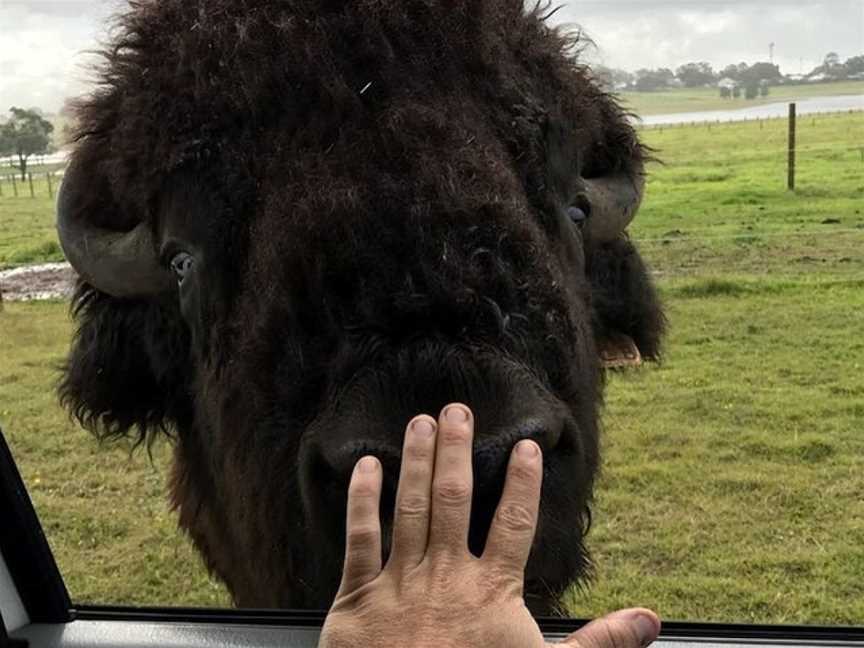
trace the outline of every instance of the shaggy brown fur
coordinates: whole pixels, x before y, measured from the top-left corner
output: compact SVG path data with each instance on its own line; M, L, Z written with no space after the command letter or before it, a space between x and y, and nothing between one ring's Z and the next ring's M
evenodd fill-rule
M576 60L580 42L546 25L543 8L525 11L520 0L361 0L161 0L132 2L106 55L99 88L80 104L76 160L89 171L85 216L93 223L119 230L149 222L166 266L179 250L194 255L195 273L177 293L121 301L82 283L74 303L79 326L60 394L83 423L104 437L176 429L177 441L172 497L181 519L210 567L244 606L327 607L338 583L343 543L344 494L350 465L363 451L379 454L388 473L385 509L391 505L402 430L410 415L462 399L475 409L479 429L471 547L480 552L500 487L504 456L526 426L562 426L561 442L547 450L540 530L527 572L527 594L535 611L549 611L563 588L589 572L583 541L598 458L598 409L603 384L594 341L617 331L631 335L645 357L658 356L663 316L638 253L625 238L601 246L585 239L563 214L584 179L641 168L644 152L621 110Z

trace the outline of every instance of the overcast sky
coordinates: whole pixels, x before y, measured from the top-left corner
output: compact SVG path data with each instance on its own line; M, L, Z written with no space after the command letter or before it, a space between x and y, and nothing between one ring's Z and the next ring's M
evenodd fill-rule
M836 51L842 59L864 53L864 0L827 0L819 2L779 0L569 0L552 20L580 26L598 46L589 56L595 62L631 70L643 67L676 67L685 62L706 60L716 68L743 61L750 63L768 59L770 42L775 42L774 59L785 73L807 72L821 62L827 52ZM0 0L0 111L4 112L11 106L38 106L49 112L57 111L65 97L79 94L86 88L85 53L105 36L105 18L123 4L122 0Z

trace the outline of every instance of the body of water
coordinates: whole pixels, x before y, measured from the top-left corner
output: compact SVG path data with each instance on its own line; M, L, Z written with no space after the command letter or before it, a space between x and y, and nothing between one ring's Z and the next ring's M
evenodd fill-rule
M706 111L643 116L639 121L645 126L701 122L728 122L786 117L788 113L788 106L793 100L781 102L758 105L729 110ZM833 96L814 97L795 101L797 105L796 111L798 115L831 112L842 112L852 110L864 110L864 95L839 95Z

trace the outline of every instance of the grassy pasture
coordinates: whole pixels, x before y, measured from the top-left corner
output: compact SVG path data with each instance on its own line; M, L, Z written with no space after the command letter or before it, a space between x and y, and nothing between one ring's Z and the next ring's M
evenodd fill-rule
M864 81L843 81L829 83L790 85L771 87L769 96L748 100L743 98L732 100L720 98L718 88L685 88L654 92L624 92L620 95L628 109L639 115L648 115L733 109L779 102L799 100L821 96L864 94Z
M749 622L864 623L864 434L864 162L857 147L864 139L864 114L801 119L798 191L786 192L783 121L643 131L665 164L652 164L647 196L632 233L657 274L671 323L665 362L610 377L605 415L604 462L590 540L597 566L596 583L588 590L573 589L565 599L573 615L592 615L633 603L652 606L666 618ZM100 448L58 410L52 390L71 330L64 303L6 304L0 315L0 421L21 468L75 600L150 604L227 605L223 588L209 580L186 540L177 532L164 498L169 446L156 444L153 462L120 446ZM6 229L0 230L0 251L6 243Z
M33 192L36 197L31 197L29 183L16 177L18 197L14 197L12 179L14 171L0 173L0 249L0 269L30 263L62 261L64 257L56 237L54 211L56 194L61 178L51 177L53 198L49 196L48 180L43 169L40 167L33 171Z

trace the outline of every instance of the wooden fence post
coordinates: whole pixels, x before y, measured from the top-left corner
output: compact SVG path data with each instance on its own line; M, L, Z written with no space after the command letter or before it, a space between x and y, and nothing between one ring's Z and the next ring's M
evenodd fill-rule
M32 173L28 173L29 191L30 189L30 197L33 198L35 197L34 189L33 184L33 180Z
M48 188L49 198L53 199L53 190L51 177L51 173L49 171L46 175L47 184Z
M794 191L795 185L795 159L796 137L796 103L789 103L789 120L788 143L788 169L787 188Z

